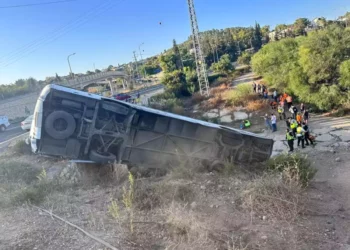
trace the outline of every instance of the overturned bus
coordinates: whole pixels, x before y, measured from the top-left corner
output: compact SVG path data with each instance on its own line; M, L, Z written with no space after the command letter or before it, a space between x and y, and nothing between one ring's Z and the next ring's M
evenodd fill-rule
M203 160L207 162L235 162L242 163L261 162L267 160L271 154L274 140L264 138L249 132L239 130L182 116L124 102L84 92L58 85L52 84L44 87L37 101L34 113L34 117L30 133L31 148L34 153L45 155L62 157L73 160L100 163L115 162L143 166L164 167L185 159Z

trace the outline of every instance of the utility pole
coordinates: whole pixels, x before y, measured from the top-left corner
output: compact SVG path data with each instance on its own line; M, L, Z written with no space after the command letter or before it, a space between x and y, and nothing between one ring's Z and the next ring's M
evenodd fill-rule
M199 32L197 20L193 0L187 0L189 9L189 11L191 26L192 33L193 47L195 52L196 68L198 79L200 90L200 94L208 96L209 94L209 84L207 74L206 66L202 51L201 49Z
M67 59L70 70L71 77L74 79L74 77L71 66L69 58L71 57L69 56L72 56L76 54L77 53L73 53L69 55L68 55Z
M136 75L137 77L139 72L138 69L137 62L136 51L133 51L134 57L136 68Z
M144 43L143 43L139 45L139 50L141 61L143 61L141 50L142 49L140 49L143 44L144 46ZM144 78L146 78L146 72L144 68ZM143 62L142 63L143 65Z

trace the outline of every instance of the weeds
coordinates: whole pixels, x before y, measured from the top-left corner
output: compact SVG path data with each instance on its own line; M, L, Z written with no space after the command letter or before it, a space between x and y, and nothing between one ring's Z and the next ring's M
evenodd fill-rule
M133 176L129 171L128 182L129 185L127 189L124 185L123 190L122 201L128 213L129 221L129 228L131 233L133 233L134 229L133 223L134 217L133 211L134 195L134 178Z
M246 106L246 108L248 112L252 112L260 110L263 110L268 107L268 103L266 101L262 100L252 100L254 101L249 101Z
M120 210L118 205L116 201L112 200L111 204L108 207L109 214L115 219L118 220L120 219Z
M12 161L8 162L0 162L0 179L2 183L15 182L23 182L27 184L29 184L36 180L37 175L39 174L39 170L35 168L30 164Z
M257 213L263 216L266 216L272 219L279 219L288 221L292 221L296 219L300 212L304 210L303 201L303 190L302 186L295 182L286 183L280 174L267 174L266 174L258 178L249 185L247 190L243 194L244 199L243 206L247 209L251 211L251 214Z
M21 141L17 141L14 145L12 149L15 154L19 154L22 155L27 154L31 154L31 150L30 146L26 144L24 140L19 140Z
M268 169L274 171L281 172L284 179L289 182L294 182L303 186L307 186L316 173L316 169L311 167L311 162L307 158L307 156L303 156L299 154L281 154L271 159L268 163Z

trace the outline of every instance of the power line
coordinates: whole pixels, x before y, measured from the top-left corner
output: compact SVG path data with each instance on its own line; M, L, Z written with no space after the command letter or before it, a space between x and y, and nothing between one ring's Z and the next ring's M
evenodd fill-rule
M51 35L55 35L55 33L58 33L62 31L70 26L73 26L77 21L77 23L81 21L80 19L84 19L86 15L87 17L92 13L96 12L102 6L108 4L108 1L101 4L101 3L96 6L88 11L84 13L77 18L70 21L66 24L61 26L42 36L37 39L26 44L17 49L10 52L2 56L0 56L0 59L4 58L7 60L5 61L10 61L20 55L23 55L24 52L34 46L34 47L38 45L43 41L49 37ZM0 62L0 66L2 62Z
M17 8L22 7L29 7L34 6L47 5L61 3L77 1L78 0L62 0L58 1L47 2L39 3L23 4L19 5L5 6L0 6L0 9Z
M115 3L110 0L99 5L72 22L65 25L51 32L52 33L51 37L44 37L36 40L22 47L19 51L15 51L13 55L12 55L5 59L11 62L3 63L1 68L5 68L14 63L18 61L32 53L38 50L39 48L55 41L66 34L78 28L92 19L103 13L111 8ZM82 18L80 17L86 18L88 19L78 20Z

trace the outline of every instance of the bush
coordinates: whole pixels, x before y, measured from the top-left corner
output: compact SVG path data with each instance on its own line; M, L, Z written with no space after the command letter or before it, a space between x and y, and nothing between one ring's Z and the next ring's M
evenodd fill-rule
M250 85L248 84L240 84L242 85L238 85L235 89L225 92L223 95L227 105L240 106L245 106L250 101L255 100L259 97L255 94L254 94L252 89Z
M316 169L311 167L311 162L304 156L297 154L282 154L273 158L268 161L268 169L282 173L283 178L288 181L297 183L303 186L307 186L316 173Z
M196 105L196 104L200 103L206 99L206 97L202 95L198 92L197 92L193 94L191 98L191 101L192 105Z

